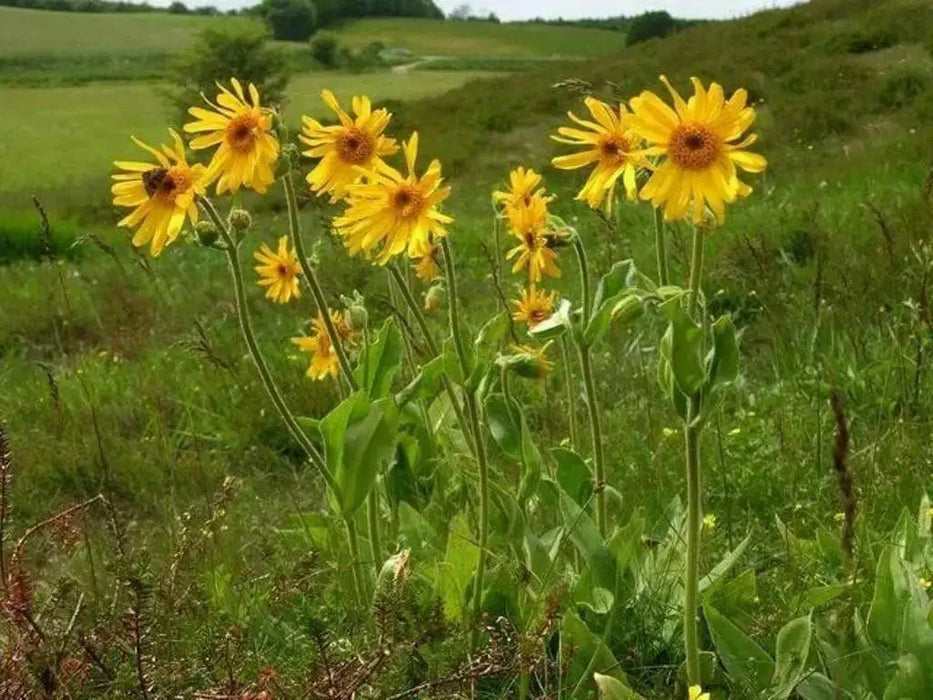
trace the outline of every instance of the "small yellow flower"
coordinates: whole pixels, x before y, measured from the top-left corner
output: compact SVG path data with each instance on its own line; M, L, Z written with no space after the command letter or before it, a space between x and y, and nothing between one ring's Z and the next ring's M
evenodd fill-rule
M366 96L354 96L351 101L352 109L356 116L352 117L341 107L334 93L329 90L323 90L321 96L326 105L336 114L341 123L326 127L316 120L307 116L302 117L304 125L299 139L310 147L303 155L320 160L306 178L312 191L319 193L330 193L332 202L336 202L346 194L347 186L358 180L360 176L359 168L373 170L382 158L398 152L396 140L382 136L391 119L391 114L385 109L373 110L370 99Z
M640 197L663 209L665 220L679 220L690 214L695 223L702 223L707 205L721 224L725 217L725 205L751 193L751 187L737 179L737 168L753 173L761 173L767 165L765 157L743 150L757 140L755 133L739 140L755 119L755 110L747 105L747 91L739 89L726 101L722 85L713 82L707 91L697 78L691 78L695 93L686 102L662 75L661 80L670 92L674 103L674 110L652 91L645 91L630 100L632 111L626 125L651 145L643 153L652 156L661 156L662 160L654 166L652 175L641 191Z
M615 197L615 186L621 177L628 199L634 200L637 192L637 167L645 165L644 157L639 154L640 140L637 134L628 127L626 121L628 114L625 105L620 103L617 109L592 97L587 97L584 102L595 121L582 119L568 111L569 119L586 129L565 126L558 129L558 134L551 137L555 141L580 147L585 149L575 154L556 157L551 161L556 168L569 170L596 164L576 199L587 203L591 208L596 209L604 202L607 213L611 211Z
M248 100L239 81L232 77L233 92L218 84L220 91L216 98L216 104L209 103L213 111L193 106L188 111L196 120L183 125L186 133L205 133L192 139L189 146L196 150L218 146L208 167L212 180L217 179L216 191L218 195L245 187L262 194L274 180L273 169L281 147L272 132L272 117L270 112L261 106L259 92L251 82L248 86Z
M838 512L834 514L834 519L837 523L841 523L845 521L846 516L844 512Z
M554 200L555 195L547 195L542 184L542 176L533 170L519 167L511 171L508 189L493 192L493 201L503 206L504 214L513 229L521 225L523 209L534 206L540 212L542 208L546 217L547 211L547 204ZM539 199L540 205L533 201Z
M413 267L415 271L416 277L427 283L433 282L440 274L440 269L437 260L437 255L440 248L436 243L429 242L427 251L421 256L417 260Z
M547 293L537 289L534 284L527 288L522 290L521 298L512 302L514 309L512 317L516 322L526 323L530 330L552 316L557 296L556 292Z
M717 518L715 514L710 513L703 516L703 527L708 530L714 530L716 527L718 522Z
M678 435L680 431L674 428L664 427L661 432L662 433L662 437L666 438L670 438Z
M418 135L416 131L409 141L403 144L408 174L404 175L382 161L377 162L373 170L365 171L365 180L348 186L347 207L343 215L334 219L334 231L343 238L350 255L375 254L377 263L383 266L393 257L406 252L410 258L422 257L426 254L432 241L447 235L445 225L453 222L452 218L440 213L438 206L449 197L450 187L442 187L441 166L439 161L433 160L422 177L416 176L415 169L418 147Z
M311 361L306 375L315 380L322 380L328 377L337 377L340 369L338 357L328 335L323 316L320 314L312 321L312 335L292 339L293 343L298 346L301 351L311 354ZM356 342L357 334L351 328L346 314L331 310L330 315L338 335L343 343L351 346Z
M933 584L929 579L923 578L919 578L919 585L925 590L929 590Z
M693 685L688 690L688 700L710 700L710 693L704 693L700 685Z
M153 148L133 137L133 141L152 156L156 162L118 161L114 163L122 172L112 175L113 205L133 208L132 212L119 221L118 225L130 228L138 227L132 242L138 248L149 243L151 256L158 256L166 246L176 240L187 218L196 224L200 215L194 198L204 194L209 179L203 165L187 165L184 144L177 132L169 130L175 147L161 146L161 151Z
M549 246L549 238L547 234L547 216L546 205L538 199L533 199L531 205L522 209L520 219L517 226L513 227L511 232L520 242L505 254L507 260L515 259L511 272L516 273L527 267L529 280L533 284L539 282L543 274L558 279L561 274L555 263L557 255Z
M298 280L301 271L298 259L294 252L288 248L288 236L282 236L278 243L278 250L274 251L263 242L258 252L254 253L254 258L261 263L254 268L260 276L259 285L268 287L265 297L279 303L287 303L293 298L301 298Z

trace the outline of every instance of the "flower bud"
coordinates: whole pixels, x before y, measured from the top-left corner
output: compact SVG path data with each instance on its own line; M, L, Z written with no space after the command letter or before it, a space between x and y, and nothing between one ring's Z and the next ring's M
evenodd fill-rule
M241 232L246 231L252 224L252 218L248 211L241 209L234 209L229 213L228 222L230 226L234 231Z
M195 225L195 229L199 242L206 247L213 247L219 237L219 232L215 225L210 220L202 220Z
M613 308L611 314L613 321L626 324L639 318L644 312L643 304L637 294L631 294L620 300Z
M424 310L431 311L440 307L444 301L446 296L446 291L442 283L435 283L428 291L425 296Z

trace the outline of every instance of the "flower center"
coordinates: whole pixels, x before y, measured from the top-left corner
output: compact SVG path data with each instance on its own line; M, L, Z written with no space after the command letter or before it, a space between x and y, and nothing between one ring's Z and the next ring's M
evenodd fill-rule
M630 146L626 138L620 135L610 135L600 142L599 147L602 160L615 165L621 165L626 162L627 156Z
M342 162L354 165L368 164L375 150L375 141L371 135L355 126L345 129L338 138L336 144L337 152Z
M228 123L225 129L225 139L231 148L241 153L251 151L261 131L259 115L253 110L232 118Z
M723 150L723 142L707 124L691 122L686 122L677 126L671 136L668 148L670 160L679 167L685 170L702 170L711 166L720 156Z
M425 200L421 192L416 188L410 185L402 185L395 193L393 197L393 206L403 218L409 218L419 215L423 209L425 204Z
M547 319L549 315L548 311L544 308L539 307L531 309L530 317L532 324L536 325L542 322Z
M142 180L145 190L150 197L156 196L173 202L176 196L190 189L192 182L190 170L185 166L177 165L168 169L156 168L147 171L142 174Z
M538 240L538 236L534 230L529 230L523 233L523 240L526 248L530 251L535 251L539 247Z
M284 263L279 263L277 267L277 272L280 277L284 277L289 274L289 270Z

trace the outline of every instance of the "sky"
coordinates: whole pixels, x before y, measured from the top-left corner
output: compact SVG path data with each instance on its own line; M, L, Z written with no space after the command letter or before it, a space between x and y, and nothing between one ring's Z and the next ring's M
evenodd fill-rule
M666 10L675 17L716 19L733 17L768 8L796 4L794 0L497 0L434 0L446 13L463 4L469 4L475 14L482 15L493 12L503 20L527 19L535 17L557 18L605 17L622 15L631 16L650 10Z

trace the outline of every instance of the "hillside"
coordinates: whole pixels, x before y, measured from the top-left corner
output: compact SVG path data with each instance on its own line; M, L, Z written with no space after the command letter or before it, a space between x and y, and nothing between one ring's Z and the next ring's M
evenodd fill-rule
M333 32L341 41L354 48L361 48L375 41L380 41L388 47L405 49L419 55L446 56L568 57L594 56L617 51L624 46L624 33L602 29L527 23L496 23L473 21L448 21L425 19L367 18L348 22L333 28Z
M0 6L0 59L41 56L58 56L118 53L125 54L172 53L186 48L196 32L206 28L226 26L236 23L252 23L256 20L237 17L213 17L160 13L95 13L61 12L15 8Z

